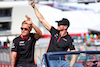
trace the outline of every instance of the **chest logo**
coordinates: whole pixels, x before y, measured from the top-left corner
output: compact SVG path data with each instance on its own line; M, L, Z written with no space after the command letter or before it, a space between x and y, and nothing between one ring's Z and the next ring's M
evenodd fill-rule
M57 38L58 38L58 34L53 35Z
M19 44L19 46L24 46L25 45L24 41L20 41Z
M32 40L31 39L31 37L29 37L28 41Z
M67 41L67 39L63 38L64 41Z

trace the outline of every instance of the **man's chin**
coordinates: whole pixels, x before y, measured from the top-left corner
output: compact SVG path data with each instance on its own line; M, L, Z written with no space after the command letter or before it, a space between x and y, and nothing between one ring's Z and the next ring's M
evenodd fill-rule
M26 37L28 35L22 34L23 37Z
M58 31L62 31L64 30L59 30L58 28Z
M59 31L60 31L60 29L56 29Z

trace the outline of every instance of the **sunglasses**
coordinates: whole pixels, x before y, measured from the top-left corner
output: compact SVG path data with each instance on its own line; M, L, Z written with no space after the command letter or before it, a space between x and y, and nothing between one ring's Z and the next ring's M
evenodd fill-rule
M89 61L95 63L99 61Z
M24 30L22 29L27 30L29 29L25 28L22 28L21 26L21 30Z
M58 26L62 25L67 26L63 24L58 24Z

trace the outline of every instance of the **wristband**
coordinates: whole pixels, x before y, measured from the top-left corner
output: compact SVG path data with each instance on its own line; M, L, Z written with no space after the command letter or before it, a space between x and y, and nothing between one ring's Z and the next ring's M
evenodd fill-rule
M32 6L34 9L35 6L36 5Z

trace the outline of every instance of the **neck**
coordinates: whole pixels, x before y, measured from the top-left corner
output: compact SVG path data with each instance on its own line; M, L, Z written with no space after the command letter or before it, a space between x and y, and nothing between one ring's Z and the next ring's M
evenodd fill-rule
M29 35L25 36L21 35L21 38L27 40L29 37Z
M66 36L67 35L67 31L65 30L61 31L60 32L61 37Z

